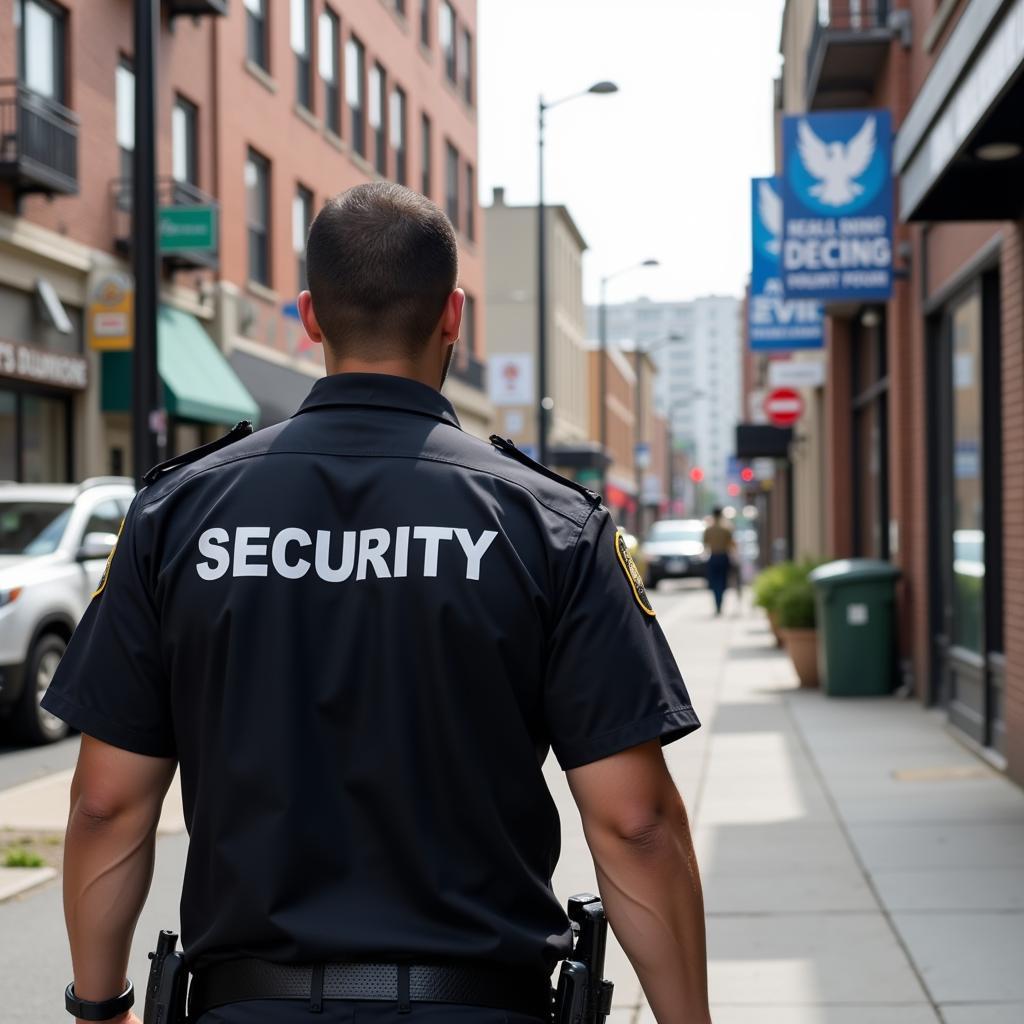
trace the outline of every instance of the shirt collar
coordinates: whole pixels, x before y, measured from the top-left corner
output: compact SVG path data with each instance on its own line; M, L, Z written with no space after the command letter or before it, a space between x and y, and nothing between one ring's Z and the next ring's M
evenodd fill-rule
M440 392L418 381L393 375L368 373L337 373L318 379L295 415L329 406L368 406L394 409L428 416L461 427L452 404Z

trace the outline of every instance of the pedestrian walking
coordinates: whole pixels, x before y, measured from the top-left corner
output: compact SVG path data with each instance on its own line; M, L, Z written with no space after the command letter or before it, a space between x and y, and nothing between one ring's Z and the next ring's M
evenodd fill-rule
M712 511L712 520L705 530L703 540L706 556L706 566L708 585L713 595L716 616L721 614L724 597L732 564L732 554L735 549L735 543L732 529L724 522L723 511L719 506Z
M558 818L540 768L550 748L564 770L581 813L611 925L635 965L657 1020L709 1021L702 898L685 810L664 762L662 746L698 728L698 720L625 541L596 495L534 463L500 437L486 443L464 433L441 390L458 337L465 295L457 286L457 245L450 222L431 201L398 185L374 182L327 203L311 227L307 246L308 290L297 301L305 332L323 348L327 373L291 419L251 435L246 428L152 470L128 513L107 570L43 703L83 733L66 840L64 894L74 973L66 1002L79 1019L133 1021L125 976L134 927L149 887L160 804L178 765L190 844L181 905L182 943L191 979L189 1019L208 1024L306 1021L311 1010L327 1021L393 1022L538 1022L550 1018L552 970L571 950L572 931L550 885L559 849Z

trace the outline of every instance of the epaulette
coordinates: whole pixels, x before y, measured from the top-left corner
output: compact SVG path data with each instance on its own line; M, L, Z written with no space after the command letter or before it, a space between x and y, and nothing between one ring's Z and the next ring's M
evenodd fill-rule
M494 446L505 454L531 469L555 481L565 485L581 493L593 504L600 504L602 498L600 494L571 479L564 477L531 458L519 449L510 439L506 439L494 434L489 439Z
M206 456L224 448L249 435L253 432L253 424L246 419L238 423L224 436L216 440L174 457L153 467L144 475L143 479L146 484L151 484L166 472L194 462Z

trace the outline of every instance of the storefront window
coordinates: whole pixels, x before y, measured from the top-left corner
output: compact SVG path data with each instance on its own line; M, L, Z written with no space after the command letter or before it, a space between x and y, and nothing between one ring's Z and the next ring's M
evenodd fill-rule
M13 392L0 390L0 480L11 481L17 480L17 408L16 397Z
M983 627L985 547L982 460L982 307L980 294L974 293L952 312L952 372L953 394L952 412L953 466L952 550L953 556L953 644L976 653L983 653Z
M22 397L22 481L29 483L64 481L68 480L68 430L67 425L68 405L66 400L27 394Z

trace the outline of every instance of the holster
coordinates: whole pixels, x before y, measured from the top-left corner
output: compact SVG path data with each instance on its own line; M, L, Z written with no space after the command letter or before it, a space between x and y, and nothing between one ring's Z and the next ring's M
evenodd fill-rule
M567 910L574 936L573 952L562 964L553 1007L553 1024L602 1024L611 1010L613 983L603 978L608 926L601 899L590 894L582 894L569 898Z
M150 953L151 966L146 992L144 1016L144 1024L185 1024L188 973L185 965L184 954L177 949L178 935L171 930L163 930L159 933L156 951Z

